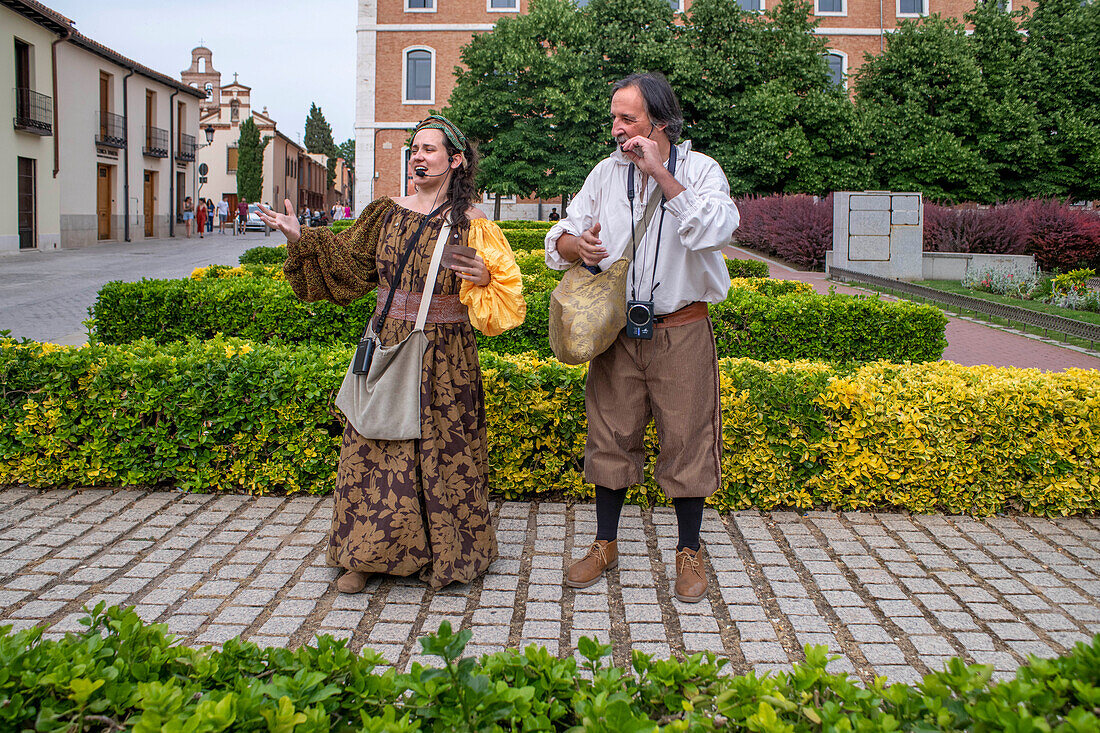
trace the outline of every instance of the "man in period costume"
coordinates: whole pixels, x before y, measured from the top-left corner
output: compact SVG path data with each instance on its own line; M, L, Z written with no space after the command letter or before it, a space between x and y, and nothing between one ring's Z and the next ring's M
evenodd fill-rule
M591 361L586 386L586 408L589 429L585 455L585 480L596 485L597 535L587 554L569 568L564 582L573 588L595 584L605 569L617 565L617 526L627 487L643 482L644 431L651 417L655 419L661 451L655 466L656 481L674 504L678 521L675 596L686 603L703 599L708 588L699 539L704 500L719 488L721 437L716 349L707 304L723 301L731 283L721 249L729 244L740 219L723 172L715 160L691 149L690 141L678 142L684 120L675 93L661 74L634 74L614 84L611 99L611 125L618 149L593 169L562 219L546 235L546 260L549 267L564 270L579 260L590 266L608 266L625 255L633 257L626 293L628 301L649 306L653 317L650 329L625 329L609 349ZM635 228L653 197L661 197L641 238L635 238Z

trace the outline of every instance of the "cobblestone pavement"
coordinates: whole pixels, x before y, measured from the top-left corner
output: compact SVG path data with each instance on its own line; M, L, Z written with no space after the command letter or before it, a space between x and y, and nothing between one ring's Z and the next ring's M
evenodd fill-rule
M631 648L660 655L708 650L730 659L736 672L785 668L802 657L802 644L826 644L842 657L832 664L867 679L876 674L910 682L954 655L993 665L1000 676L1012 673L1030 654L1053 656L1100 631L1100 519L1002 516L979 521L968 517L816 512L806 514L742 512L722 517L708 509L702 533L710 583L708 597L694 606L674 601L670 592L676 530L672 510L625 507L619 541L620 565L604 580L582 591L562 587L565 558L580 555L595 534L593 506L518 502L493 505L502 558L478 581L433 592L414 578L375 577L362 595L338 595L324 553L332 503L329 499L198 495L168 492L33 490L12 488L0 492L0 623L23 627L49 621L53 635L80 630L81 607L99 602L134 605L145 620L164 622L187 643L216 645L238 635L262 644L297 647L322 632L349 639L352 648L373 647L401 670L420 658L416 639L447 619L474 632L468 653L478 654L535 642L560 655L573 653L582 634L612 642L614 662L627 667Z
M1045 371L1063 371L1069 368L1100 369L1100 357L1078 348L1064 346L1051 339L1010 329L992 327L979 320L958 317L945 313L949 317L946 332L948 343L942 359L966 366L987 365L1003 367L1035 368ZM824 273L799 271L767 259L753 252L731 246L726 252L730 257L755 259L769 263L772 278L806 281L820 293L827 293L832 286L837 293L866 295L874 291L828 281ZM883 299L896 300L893 296L883 295Z
M181 237L101 244L85 248L44 252L34 251L0 255L0 330L11 330L15 337L76 346L86 342L87 336L83 324L101 286L112 280L136 281L145 278L186 278L195 267L213 264L237 265L240 253L252 246L282 244L285 238L254 232L239 236L215 233L201 239Z

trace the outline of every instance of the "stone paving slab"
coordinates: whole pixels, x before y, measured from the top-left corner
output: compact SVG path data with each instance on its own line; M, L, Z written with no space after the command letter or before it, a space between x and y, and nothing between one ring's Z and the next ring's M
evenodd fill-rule
M80 630L81 608L98 603L134 605L144 620L164 623L186 643L218 645L238 635L260 644L298 647L322 632L350 640L351 648L373 647L400 670L422 660L416 639L446 621L474 632L467 652L478 654L535 643L559 655L575 654L579 638L588 635L613 644L614 662L625 667L634 648L663 657L707 650L729 659L735 672L785 669L803 657L803 644L825 644L840 656L832 665L868 680L876 675L911 682L954 656L994 665L998 676L1009 675L1032 654L1051 657L1100 632L1100 520L1092 518L917 516L872 513L706 512L702 532L710 590L699 604L682 604L671 595L676 526L672 509L624 507L620 538L620 567L589 589L570 589L561 584L568 557L580 556L595 534L593 506L524 501L493 505L502 556L482 579L433 592L415 578L374 577L362 595L340 595L332 585L338 571L325 566L325 536L332 509L332 500L314 497L259 497L109 490L35 490L11 488L0 491L0 625L52 624L49 636Z

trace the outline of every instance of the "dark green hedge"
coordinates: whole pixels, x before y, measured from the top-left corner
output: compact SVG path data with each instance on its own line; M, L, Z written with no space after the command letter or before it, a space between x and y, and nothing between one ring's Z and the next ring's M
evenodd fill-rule
M711 306L718 352L721 356L743 356L763 361L778 359L816 359L836 362L885 360L895 363L937 361L947 346L945 334L947 318L937 307L905 301L889 302L874 298L810 294L769 297L743 289L733 289L723 303Z
M147 337L161 344L193 336L202 339L220 333L257 341L320 344L351 343L357 339L375 305L373 293L344 309L329 303L303 303L296 298L287 283L263 278L231 278L200 280L145 280L133 283L111 282L102 288L92 309L96 341L116 345ZM734 288L725 302L711 306L720 357L744 356L760 360L805 358L835 361L931 361L939 359L946 345L946 318L940 310L929 305L836 295L789 295L778 297ZM547 338L548 292L527 292L528 317L524 325L497 337L478 336L481 347L504 354L533 351L542 356L551 356ZM762 280L760 285L773 295L782 295L787 281ZM550 289L552 278L541 284Z
M248 249L239 256L239 263L243 265L248 264L281 264L285 261L287 254L287 250L285 246L259 246Z
M176 645L163 624L144 624L133 610L99 605L91 613L86 630L57 641L43 640L40 627L12 633L10 625L0 629L0 700L0 726L3 730L70 731L100 730L179 731L376 732L380 733L580 730L601 733L728 730L767 733L986 731L1092 733L1099 729L1100 636L1055 660L1032 658L1010 681L991 682L992 667L953 660L915 686L887 685L883 677L866 686L843 673L829 673L826 647L805 647L805 659L788 673L728 675L712 653L660 660L635 650L628 670L606 663L612 648L585 637L577 645L583 662L572 656L559 659L544 648L510 649L478 659L462 656L472 632L455 633L445 621L438 633L419 640L425 654L439 659L437 667L415 663L409 673L398 674L371 648L352 654L345 641L326 636L294 651L231 639L220 650Z
M495 223L503 230L524 229L529 229L542 230L544 234L553 226L552 222L533 220L500 220Z
M519 251L542 250L545 244L546 229L505 229L503 232L513 251Z
M734 258L726 258L726 264L731 278L769 278L769 267L767 263L759 260Z

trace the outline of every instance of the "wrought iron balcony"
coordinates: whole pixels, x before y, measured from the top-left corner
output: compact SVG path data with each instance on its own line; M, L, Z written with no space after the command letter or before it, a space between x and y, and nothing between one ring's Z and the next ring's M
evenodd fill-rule
M179 147L176 153L177 160L188 161L195 161L196 141L194 136L180 133Z
M29 89L16 87L13 91L15 95L15 108L14 129L44 136L52 135L53 107L53 102L52 98L35 92Z
M143 154L150 157L166 158L169 154L169 132L163 129L154 127L146 127L145 143L143 150Z
M99 127L96 139L96 144L119 148L124 148L127 140L125 118L119 115L101 110L99 114Z

